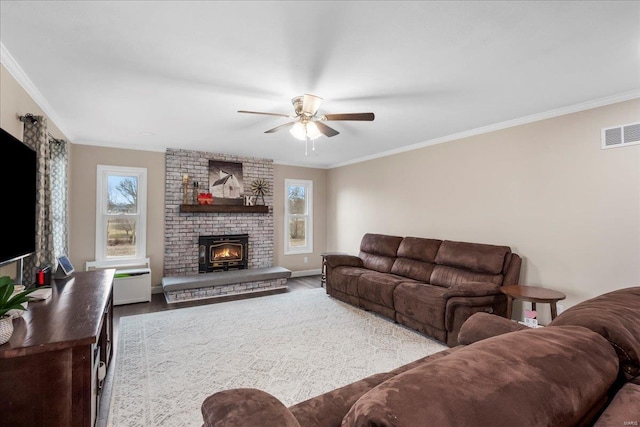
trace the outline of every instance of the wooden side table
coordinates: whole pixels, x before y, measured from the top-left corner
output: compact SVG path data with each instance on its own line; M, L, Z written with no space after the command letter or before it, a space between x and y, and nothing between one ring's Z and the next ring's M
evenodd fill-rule
M557 315L557 301L565 299L566 295L560 292L553 290L539 287L519 285L502 286L500 291L507 296L507 318L511 320L513 300L516 299L531 302L532 304L532 310L536 310L536 303L546 303L550 304L552 321Z
M321 272L321 287L325 287L326 285L326 256L331 255L346 255L346 253L342 252L322 252L321 255L322 259Z

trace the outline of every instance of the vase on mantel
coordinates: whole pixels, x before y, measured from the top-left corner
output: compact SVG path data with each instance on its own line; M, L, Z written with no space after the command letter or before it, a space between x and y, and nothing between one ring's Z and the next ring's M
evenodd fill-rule
M13 327L13 316L6 315L0 318L0 345L1 345L9 341L13 333L14 328Z

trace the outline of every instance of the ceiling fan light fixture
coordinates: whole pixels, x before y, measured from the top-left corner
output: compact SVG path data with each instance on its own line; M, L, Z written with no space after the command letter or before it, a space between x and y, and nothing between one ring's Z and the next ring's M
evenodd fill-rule
M322 135L318 128L314 122L309 122L305 123L301 122L297 122L290 130L291 135L297 139L305 142L308 138L312 140L317 138Z
M299 122L298 121L290 130L290 132L293 137L299 140L305 141L306 139L306 129L303 123Z
M306 128L307 136L312 140L316 139L322 135L315 122L311 121L306 123Z

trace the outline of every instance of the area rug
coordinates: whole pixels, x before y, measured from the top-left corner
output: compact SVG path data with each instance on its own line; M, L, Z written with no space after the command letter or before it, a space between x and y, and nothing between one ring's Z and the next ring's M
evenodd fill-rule
M137 426L202 426L200 409L203 399L215 392L236 387L252 387L261 389L275 396L288 406L378 372L385 372L422 357L444 349L444 345L386 319L328 297L323 289L315 289L120 318L119 337L111 402L107 425L112 427Z

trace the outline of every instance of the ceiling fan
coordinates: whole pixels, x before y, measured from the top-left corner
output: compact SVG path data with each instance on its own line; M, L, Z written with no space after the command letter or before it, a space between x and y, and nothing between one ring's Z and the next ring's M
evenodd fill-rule
M301 96L294 97L291 101L294 107L295 115L241 110L237 112L243 113L267 115L291 118L293 121L284 124L265 131L265 133L273 133L285 128L291 128L290 133L298 139L305 141L314 140L322 135L329 137L337 136L339 132L323 122L328 121L374 121L374 113L349 113L317 115L318 111L323 99L317 96L309 94L305 94Z

